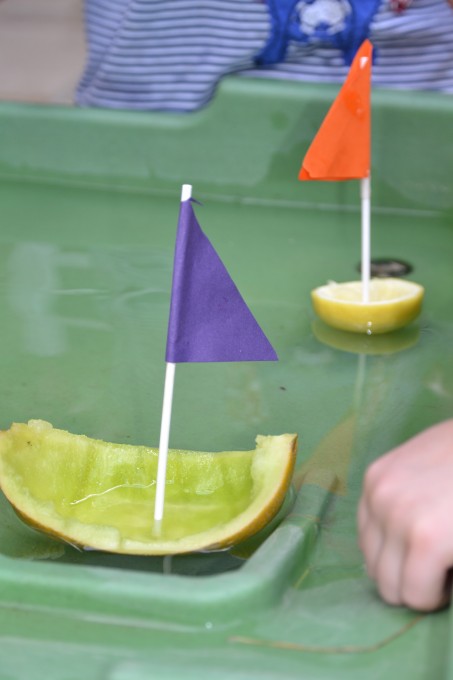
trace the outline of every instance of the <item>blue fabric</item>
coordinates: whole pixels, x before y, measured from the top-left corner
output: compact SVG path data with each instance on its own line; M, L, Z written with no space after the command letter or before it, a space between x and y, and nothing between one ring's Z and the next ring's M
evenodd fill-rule
M265 0L269 10L271 19L271 31L267 43L255 60L260 65L277 63L284 60L288 49L289 42L294 41L306 44L326 44L339 48L344 56L345 63L350 65L360 45L369 36L370 24L380 5L383 0Z

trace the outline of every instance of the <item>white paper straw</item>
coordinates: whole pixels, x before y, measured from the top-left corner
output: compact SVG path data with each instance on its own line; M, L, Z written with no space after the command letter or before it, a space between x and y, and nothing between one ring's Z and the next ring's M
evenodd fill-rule
M167 362L166 366L163 405L159 446L157 480L156 481L156 491L154 515L154 519L157 523L162 520L163 516L165 494L167 462L170 430L175 369L175 364Z
M176 364L167 362L166 367L161 425L158 460L158 467L156 483L156 491L154 515L155 529L159 529L159 524L163 520L165 493L167 462L171 421L174 381ZM181 197L181 201L185 201L191 198L192 192L192 186L186 184L182 186Z
M371 208L371 188L370 177L360 179L361 195L361 269L362 291L362 303L369 303L369 293L371 249L371 236L370 232Z

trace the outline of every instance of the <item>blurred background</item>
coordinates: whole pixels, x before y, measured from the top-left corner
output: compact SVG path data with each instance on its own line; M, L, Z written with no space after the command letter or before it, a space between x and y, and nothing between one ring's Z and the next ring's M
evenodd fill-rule
M74 91L83 69L85 58L85 50L83 26L83 0L0 0L0 100L8 100L71 105L73 101Z

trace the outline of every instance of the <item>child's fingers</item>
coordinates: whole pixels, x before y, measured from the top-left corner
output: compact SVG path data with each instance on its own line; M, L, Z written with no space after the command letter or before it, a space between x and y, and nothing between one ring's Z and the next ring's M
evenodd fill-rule
M411 608L423 611L431 611L444 605L448 599L446 591L446 579L449 565L445 559L442 548L442 541L434 545L434 533L420 529L414 535L406 557L402 572L402 586L401 590L402 602Z
M376 558L376 562L374 570L374 575L379 592L383 599L390 604L397 605L402 604L402 584L403 566L405 561L406 551L405 543L401 541L399 537L392 534L386 534L383 539L382 547L379 554Z

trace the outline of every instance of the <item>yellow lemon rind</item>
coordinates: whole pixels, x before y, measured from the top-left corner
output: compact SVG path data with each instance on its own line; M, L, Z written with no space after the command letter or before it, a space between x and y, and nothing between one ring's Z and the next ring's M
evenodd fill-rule
M339 299L335 297L335 290L343 286L359 285L361 282L347 282L343 284L328 284L314 289L311 293L312 304L315 312L325 323L337 329L356 333L379 334L391 332L407 326L418 317L421 311L424 294L424 288L417 283L392 278L392 283L406 289L407 293L390 299L371 300L365 303L358 299ZM371 280L371 286L375 280L377 284L385 282L384 279Z

